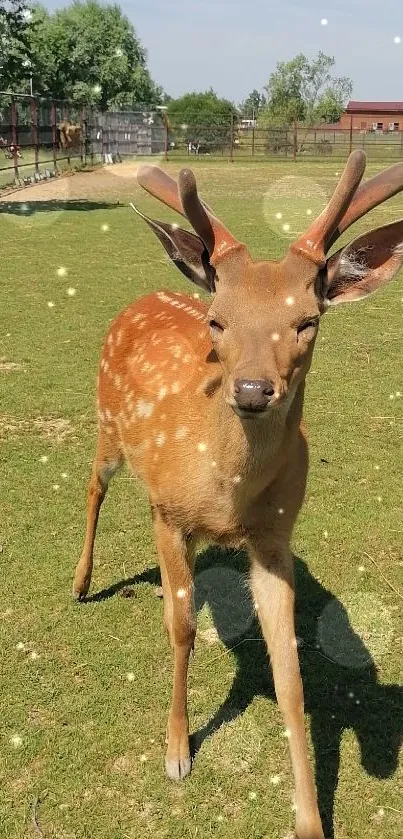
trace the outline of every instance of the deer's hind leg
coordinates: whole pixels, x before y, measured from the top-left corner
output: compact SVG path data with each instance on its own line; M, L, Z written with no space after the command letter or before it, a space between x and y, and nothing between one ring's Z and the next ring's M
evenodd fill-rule
M122 464L124 460L117 430L112 424L106 426L100 425L96 452L87 494L87 518L85 539L81 557L76 568L73 586L73 599L82 600L87 594L90 586L93 564L93 551L99 514L101 506L107 491L110 480Z

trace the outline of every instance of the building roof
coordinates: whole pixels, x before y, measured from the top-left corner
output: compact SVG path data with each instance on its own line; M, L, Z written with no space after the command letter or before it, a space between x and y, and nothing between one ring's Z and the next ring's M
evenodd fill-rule
M357 112L382 113L388 112L395 113L403 113L403 102L397 102L361 101L356 101L352 100L348 104L346 109L347 113Z

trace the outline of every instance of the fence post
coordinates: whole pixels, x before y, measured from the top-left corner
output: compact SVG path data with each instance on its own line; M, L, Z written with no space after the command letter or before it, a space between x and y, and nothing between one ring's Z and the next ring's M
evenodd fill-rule
M234 117L232 113L231 115L230 137L230 161L234 163Z
M81 129L80 152L80 157L81 165L84 166L85 150L85 129L84 108L82 108L80 114L80 119L82 130Z
M67 107L64 103L63 108L63 120L69 122L69 109L67 104ZM67 147L66 152L67 161L69 168L71 168L71 164L70 151L69 147Z
M352 121L353 119L351 115L350 122L350 126L349 145L349 153L350 155L352 151L353 139L353 123Z
M164 157L165 161L168 161L168 153L169 131L169 123L168 118L166 112L163 111L162 114L164 125Z
M298 122L294 121L294 125L293 144L293 159L295 163L297 159L298 142L297 127L297 123Z
M38 113L36 101L34 97L31 97L30 100L31 116L32 136L32 140L34 148L34 155L35 173L39 173L39 136L38 117Z
M11 98L10 111L11 134L13 149L13 157L14 173L15 181L18 182L19 176L18 166L17 143L17 114L16 103L13 97Z
M252 131L252 155L254 158L255 154L255 120L253 120Z

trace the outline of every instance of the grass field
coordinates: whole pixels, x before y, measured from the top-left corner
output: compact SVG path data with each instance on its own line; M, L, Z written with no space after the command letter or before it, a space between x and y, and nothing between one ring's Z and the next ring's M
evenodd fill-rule
M70 601L71 578L82 547L86 489L95 441L94 388L101 343L111 317L136 297L156 288L186 289L186 280L167 263L156 239L126 205L133 198L152 216L174 218L137 189L130 166L117 166L32 188L0 203L1 274L0 351L0 556L1 574L0 615L1 681L0 839L132 839L137 837L283 839L293 827L292 782L287 747L259 632L252 619L245 585L247 566L244 557L209 549L200 555L197 571L198 636L189 678L190 722L196 756L192 776L181 785L167 781L163 772L165 725L171 687L171 654L162 626L162 603L155 595L156 561L145 491L125 472L111 486L100 517L92 595L83 606ZM403 833L401 738L403 729L402 647L403 417L403 274L386 289L361 304L332 311L323 321L307 389L306 416L310 431L311 470L306 502L294 536L297 582L297 630L306 700L306 719L327 836L339 839L398 839ZM257 257L278 258L292 236L306 224L307 210L318 211L337 181L334 163L293 167L284 163L250 166L196 163L200 188L208 201ZM375 226L403 216L401 195L371 214ZM133 596L122 597L127 585Z

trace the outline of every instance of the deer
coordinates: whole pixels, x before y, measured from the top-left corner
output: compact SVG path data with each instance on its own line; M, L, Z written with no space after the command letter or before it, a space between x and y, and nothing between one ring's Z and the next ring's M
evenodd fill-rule
M149 294L130 304L111 324L102 349L98 380L98 440L88 492L86 535L73 586L73 597L85 601L90 585L98 515L112 477L125 462L147 487L163 591L164 622L173 652L173 691L167 723L165 769L170 780L183 780L191 771L187 693L188 666L195 639L194 572L196 548L201 541L247 549L250 565L250 585L272 669L275 691L288 740L295 790L295 834L298 839L324 839L305 730L303 693L294 623L293 555L290 546L293 527L303 502L308 470L308 443L303 418L304 392L321 318L331 306L363 299L391 280L403 264L403 219L361 235L328 256L333 244L355 221L403 188L403 163L397 164L363 183L366 155L358 149L350 155L340 179L326 207L279 261L254 261L246 245L236 239L198 193L195 176L189 168L180 170L177 182L157 166L142 165L137 172L137 181L149 194L185 218L193 230L145 216L134 204L133 208L155 234L171 260L188 280L213 297L206 303L200 296L165 290Z

